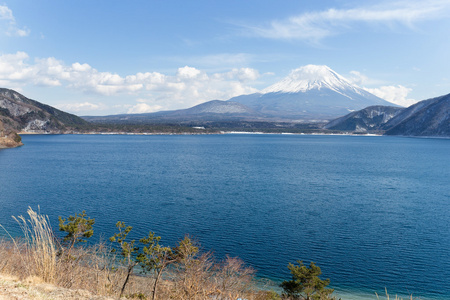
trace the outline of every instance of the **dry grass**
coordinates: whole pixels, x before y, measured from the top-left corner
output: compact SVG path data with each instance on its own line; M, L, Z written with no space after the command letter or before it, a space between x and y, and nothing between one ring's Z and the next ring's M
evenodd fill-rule
M390 300L390 296L387 290L388 289L385 289L386 299L386 300ZM397 295L396 294L394 299L393 297L393 300L403 300L403 298L402 298ZM412 295L410 295L409 298L405 299L406 300L421 299L417 297L415 297L414 299ZM375 293L378 300L380 299L378 294L376 293Z
M99 295L113 295L116 291L116 287L121 277L121 271L112 269L116 259L110 254L110 250L102 244L87 248L81 247L71 250L69 254L64 252L64 248L60 245L54 235L47 216L42 215L28 208L28 219L22 216L15 218L22 230L24 237L7 240L0 240L0 273L16 276L22 280L29 280L55 284L64 288L85 289Z
M19 224L24 235L25 239L22 245L26 254L22 257L26 260L26 270L29 276L37 276L41 278L46 282L51 283L55 282L57 273L56 259L57 255L57 247L55 244L55 239L47 216L42 215L29 208L27 211L29 218L28 220L21 216L17 218L13 217ZM18 246L17 242L13 240L16 245Z
M37 284L53 284L62 288L79 289L87 290L94 295L110 296L117 297L123 284L127 271L119 266L115 256L111 254L111 249L102 243L89 247L78 247L68 250L63 247L54 236L48 217L28 208L28 218L21 216L15 218L23 232L24 238L12 238L8 240L0 240L0 274L6 274L19 278L25 282ZM269 292L257 290L253 270L245 266L240 259L227 257L223 262L216 262L210 253L197 256L187 256L189 259L177 263L166 274L158 285L157 299L201 300L205 299L230 300L240 298L251 300L258 300L271 299L273 295ZM124 294L128 299L151 299L154 281L153 277L139 276L134 275L130 280Z

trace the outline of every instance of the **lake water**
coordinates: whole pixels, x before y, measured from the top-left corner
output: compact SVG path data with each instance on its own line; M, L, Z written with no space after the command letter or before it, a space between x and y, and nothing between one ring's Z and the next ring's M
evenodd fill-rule
M287 264L296 260L313 261L322 268L324 278L330 278L332 285L344 299L376 299L374 293L384 294L385 287L392 294L412 295L427 299L450 299L450 139L427 139L392 137L278 135L127 136L116 135L23 135L24 147L0 150L0 223L14 233L17 227L10 215L25 215L29 205L47 215L56 229L58 215L65 216L86 210L88 215L96 219L94 239L107 238L115 231L115 223L120 220L133 226L133 238L143 237L150 229L163 237L162 243L172 245L187 233L198 239L206 250L213 250L216 257L238 256L259 271L257 275L280 281L289 278Z

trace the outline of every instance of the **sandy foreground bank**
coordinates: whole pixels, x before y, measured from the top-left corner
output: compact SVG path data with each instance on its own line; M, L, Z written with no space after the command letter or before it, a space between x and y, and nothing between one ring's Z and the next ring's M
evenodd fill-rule
M75 290L62 288L57 286L40 282L38 278L32 278L25 280L18 280L18 278L8 275L0 274L0 300L30 300L47 299L64 300L62 299L74 300L78 299L83 300L91 299L100 300L111 300L114 298L93 295L88 291L79 289Z

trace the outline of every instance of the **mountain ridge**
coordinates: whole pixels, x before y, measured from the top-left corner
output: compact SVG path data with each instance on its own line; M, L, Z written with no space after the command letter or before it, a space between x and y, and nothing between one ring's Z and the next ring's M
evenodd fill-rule
M311 121L321 121L333 119L348 113L354 111L373 105L383 105L398 106L372 94L353 84L327 66L309 65L305 65L290 72L290 74L278 82L264 89L258 93L234 97L228 100L243 104L263 114L273 117L279 117L288 116L292 119L301 119Z
M396 118L402 118L401 122L395 119L395 118L386 124L385 131L386 135L422 136L435 136L450 137L450 94L425 100L424 100L409 107L403 110Z
M450 94L421 101L406 108L398 108L382 106L376 106L368 107L362 110L354 112L333 120L324 126L325 129L336 130L359 133L383 133L387 135L420 136L429 136L450 137Z

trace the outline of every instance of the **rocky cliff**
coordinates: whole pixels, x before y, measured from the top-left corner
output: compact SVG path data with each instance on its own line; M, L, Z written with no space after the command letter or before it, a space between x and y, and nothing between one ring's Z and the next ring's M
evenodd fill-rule
M0 147L12 147L21 145L20 136L17 135L18 132L31 133L66 133L75 131L90 123L76 116L59 110L53 107L49 106L28 98L10 89L0 88Z
M13 131L5 130L5 128L2 122L0 120L0 149L5 148L10 148L17 147L23 145L21 141L21 137L15 132Z
M86 121L72 114L66 113L55 108L30 99L10 89L0 88L0 121L3 123L6 130L11 130L34 133L63 133L75 129L80 126L88 124Z

